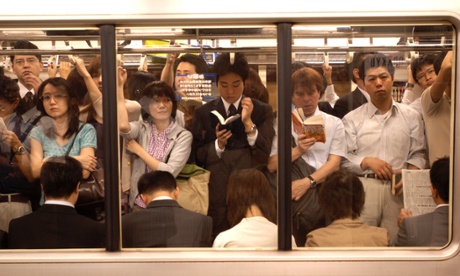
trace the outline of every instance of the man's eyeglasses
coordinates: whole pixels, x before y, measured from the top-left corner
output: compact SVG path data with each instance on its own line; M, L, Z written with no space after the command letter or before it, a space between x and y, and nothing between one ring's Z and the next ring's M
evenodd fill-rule
M429 69L428 69L424 72L421 73L417 75L417 79L419 82L425 80L427 75L433 76L435 74L435 70L431 68Z
M67 97L67 94L57 93L53 95L50 94L46 94L41 96L40 99L42 102L47 102L51 101L51 98L53 98L55 102L60 101Z
M38 59L36 58L28 58L26 59L16 59L14 60L14 64L19 66L23 66L25 63L26 61L29 64L34 64L38 62Z

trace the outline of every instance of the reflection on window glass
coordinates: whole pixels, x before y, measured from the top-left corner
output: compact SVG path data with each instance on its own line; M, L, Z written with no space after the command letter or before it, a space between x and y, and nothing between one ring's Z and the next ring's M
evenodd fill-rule
M292 233L288 233L293 247L416 246L442 246L448 243L449 180L445 171L450 156L452 64L454 60L453 29L450 25L421 25L325 26L293 25L291 91L278 91L276 30L274 26L235 28L148 28L116 29L119 68L102 68L99 30L22 30L2 32L0 99L0 167L0 227L3 247L18 248L52 248L105 247L105 220L112 210L105 210L104 202L108 200L98 185L109 160L104 160L103 116L118 116L120 139L120 192L122 231L122 247L127 248L158 247L245 247L274 249L278 246L276 208L287 208L276 203L277 189L289 184L292 192ZM63 235L59 240L27 237L39 241L25 243L23 229L43 229L48 236L58 236L55 229L38 226L37 220L47 209L66 210L76 217L66 226L81 229L81 237ZM117 98L117 114L102 114L102 70L116 70L116 90L109 94ZM292 126L277 125L277 104L278 92L291 99ZM278 139L287 132L292 147L291 160L278 160ZM277 169L290 161L292 183L276 183ZM437 223L436 232L424 233L426 221ZM80 172L84 180L78 189L72 185ZM63 224L60 218L48 223L49 227ZM83 239L85 230L100 234Z

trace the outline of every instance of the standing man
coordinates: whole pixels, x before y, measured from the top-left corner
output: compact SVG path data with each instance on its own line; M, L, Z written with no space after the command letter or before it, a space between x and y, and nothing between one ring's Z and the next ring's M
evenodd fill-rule
M449 51L442 62L440 70L437 76L433 68L429 67L422 71L418 71L416 78L419 83L431 82L432 86L427 88L423 93L421 97L421 102L423 118L425 123L428 146L429 154L429 160L431 165L436 160L445 156L450 156L450 138L451 96L452 61L453 61L452 51Z
M15 249L30 249L85 248L100 248L104 246L104 224L96 222L77 213L74 206L78 198L80 180L82 179L82 167L79 161L70 156L58 156L56 157L51 157L43 164L40 175L40 179L45 199L44 205L37 211L25 216L12 220L9 227L9 247Z
M365 90L364 82L359 75L359 68L362 62L365 58L374 53L361 52L357 52L353 54L352 69L352 80L357 86L355 90L337 100L334 106L333 115L342 118L349 112L357 108L363 104L369 102L369 94Z
M391 183L392 175L402 169L422 169L426 167L425 152L425 140L423 124L420 116L413 108L394 102L391 95L395 70L390 59L384 55L379 54L368 56L362 63L359 70L359 76L364 82L365 88L370 97L370 101L347 114L343 119L346 134L347 148L347 160L341 166L359 175L365 190L365 203L363 212L360 217L367 225L383 227L387 229L391 240L395 239L398 229L396 219L403 204L403 198L400 192L394 196L391 192ZM401 181L395 188L401 188Z
M212 245L211 232L212 234L212 222L211 218L185 209L178 204L177 199L180 192L177 186L175 178L171 173L163 171L152 171L141 176L138 182L138 191L147 208L123 216L123 247L208 247Z
M36 101L38 100L35 96L42 81L39 77L41 71L43 71L43 65L40 55L28 55L11 55L12 68L18 79L18 83L20 90L21 100L17 108L18 115L22 116L22 119L27 123L31 123L40 113L35 109ZM35 50L39 48L36 45L28 41L17 41L14 45L14 50L28 50L26 49Z
M226 201L227 181L231 172L236 169L243 169L266 165L269 155L274 132L273 125L273 112L271 106L243 95L244 83L248 76L249 72L248 62L243 54L239 53L231 54L225 53L218 56L214 64L213 69L217 79L217 87L220 97L196 109L192 126L193 142L193 151L196 163L211 172L209 187L209 214L213 219L213 233L214 237L222 231L229 229L229 223L227 219L227 208ZM231 123L227 129L222 129L217 117L210 112L216 110L225 118L238 113L241 117Z

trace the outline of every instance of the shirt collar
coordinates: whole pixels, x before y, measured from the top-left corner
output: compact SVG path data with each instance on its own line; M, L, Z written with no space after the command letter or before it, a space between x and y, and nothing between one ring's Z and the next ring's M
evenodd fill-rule
M225 111L227 112L230 105L230 103L228 103L222 96L221 98L224 105ZM241 100L243 96L242 94L239 99L235 102L233 104L238 111L238 109L239 105Z
M376 106L370 101L368 101L367 106L367 116L370 118L378 114L380 115L380 112ZM392 115L399 110L399 108L397 104L392 99L392 105L389 111L391 113L390 117Z
M20 91L19 90L21 98L23 98L26 94L26 93L30 91L31 92L35 95L35 92L33 88L30 90L26 87L18 80L18 84Z
M68 206L74 208L74 205L71 203L67 201L59 200L47 200L43 203L46 204L52 204L57 205Z

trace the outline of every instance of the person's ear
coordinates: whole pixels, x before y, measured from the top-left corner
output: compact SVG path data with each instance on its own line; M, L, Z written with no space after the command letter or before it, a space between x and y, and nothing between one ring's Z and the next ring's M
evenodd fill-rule
M79 194L79 190L80 184L82 182L79 182L76 187L76 188L74 192L78 195Z
M432 197L435 198L438 196L438 192L434 186L432 185L430 185L431 193L432 193Z
M149 197L146 195L141 193L140 196L142 200L145 204L146 205L147 205L151 202L149 202Z
M172 195L173 193L173 199L176 200L178 199L179 194L180 190L179 192L179 187L176 187L173 191Z
M354 68L352 72L354 77L356 78L354 79L360 79L359 73L359 69L358 68Z

